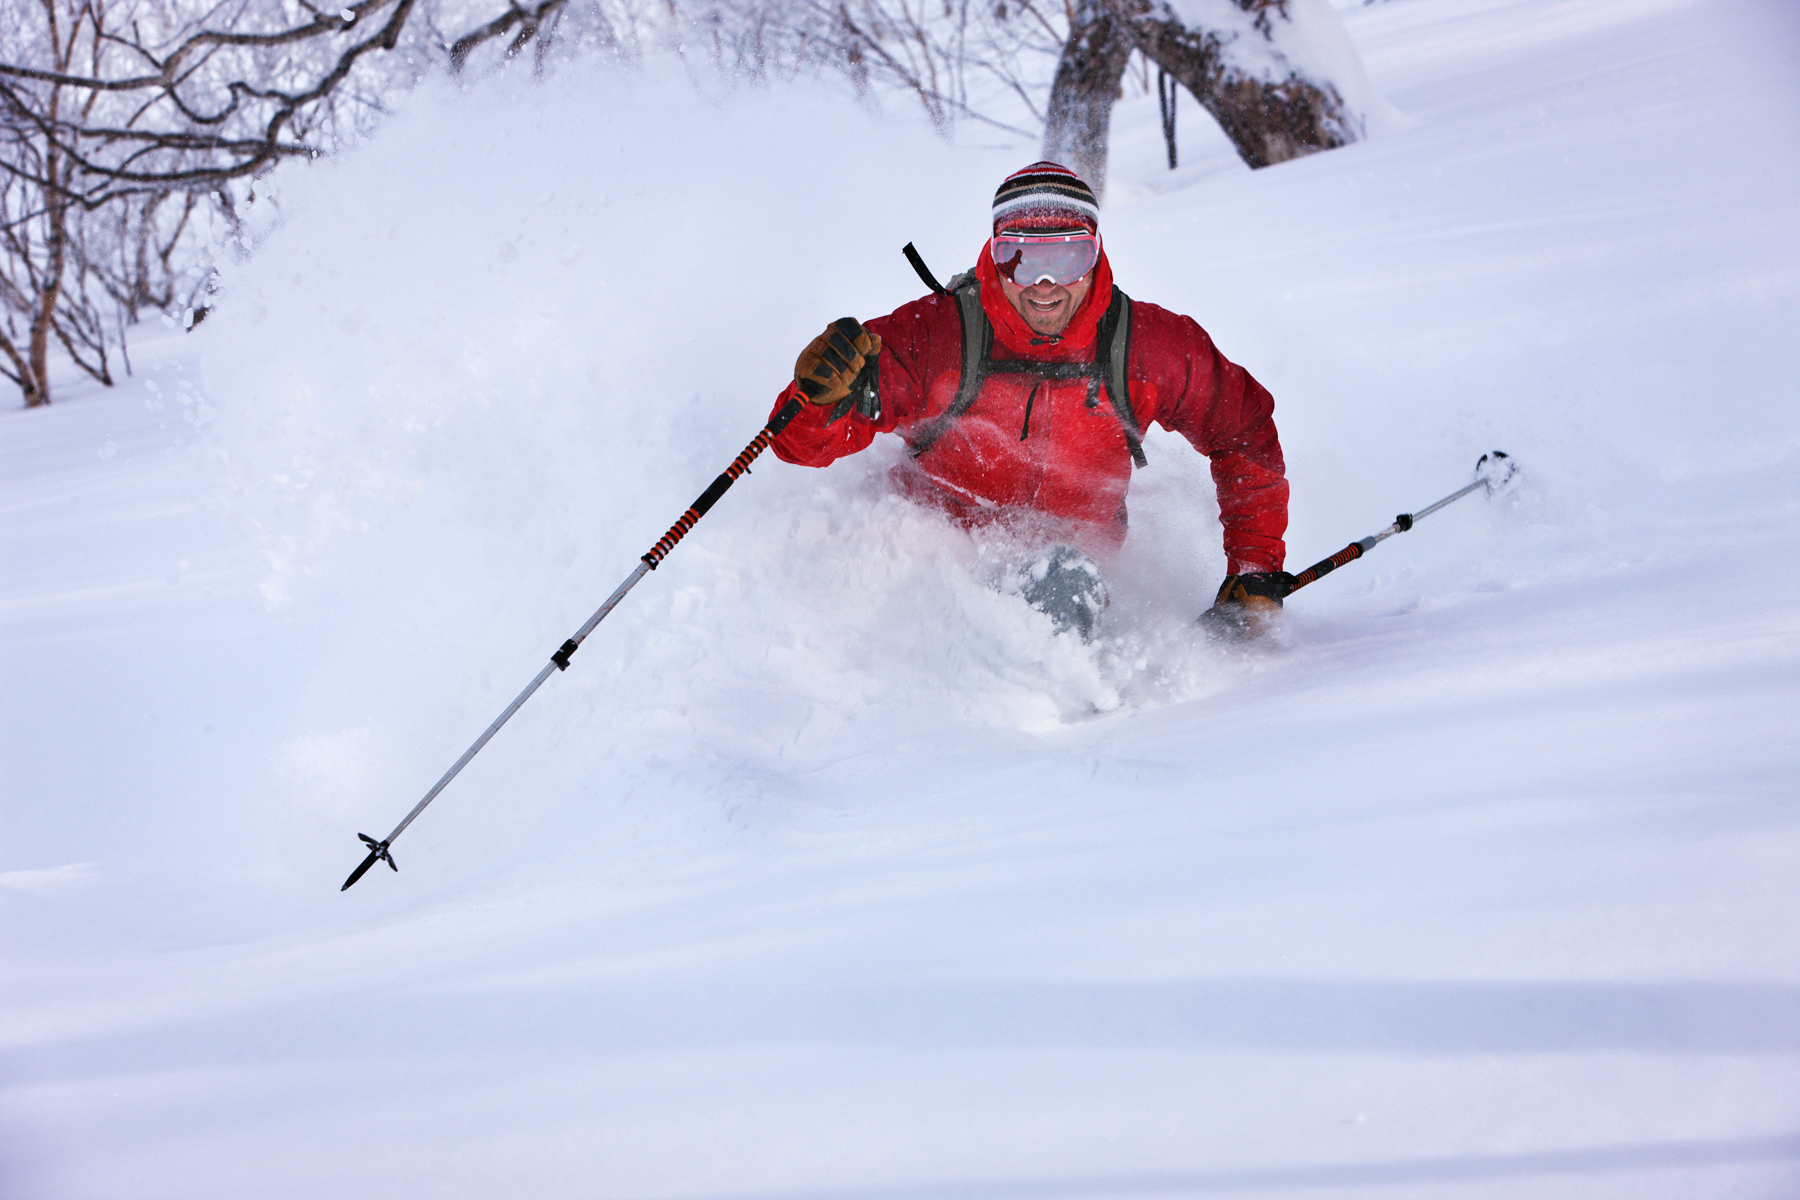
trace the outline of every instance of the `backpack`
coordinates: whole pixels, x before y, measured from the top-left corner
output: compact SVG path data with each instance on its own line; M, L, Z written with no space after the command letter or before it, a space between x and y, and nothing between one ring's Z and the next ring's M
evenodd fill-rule
M1087 407L1097 407L1099 391L1103 387L1120 422L1135 467L1147 466L1140 430L1130 405L1126 374L1130 348L1131 300L1115 285L1111 300L1097 327L1095 360L1085 363L1044 363L1027 360L992 360L993 329L980 301L978 280L973 270L953 276L948 287L939 284L911 242L902 251L922 280L935 294L956 296L962 327L961 376L957 394L945 411L916 429L908 440L908 450L915 460L928 451L974 405L988 374L995 372L1035 375L1040 381L1052 379L1086 379L1088 384Z

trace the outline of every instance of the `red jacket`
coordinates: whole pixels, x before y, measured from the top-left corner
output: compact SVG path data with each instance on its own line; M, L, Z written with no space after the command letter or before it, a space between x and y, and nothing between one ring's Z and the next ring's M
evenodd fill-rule
M938 503L967 521L1037 525L1041 536L1103 552L1124 540L1131 460L1120 420L1104 396L1089 408L1087 381L990 372L974 405L913 464L896 474L911 495ZM1269 393L1241 368L1224 358L1198 323L1151 304L1133 301L1127 376L1132 408L1140 430L1155 422L1182 435L1212 462L1230 573L1279 569L1284 563L1288 489ZM879 363L880 418L872 422L854 412L827 427L828 409L808 405L772 444L777 456L790 463L820 467L867 447L879 431L907 432L950 406L961 374L962 332L956 299L934 293L866 324L883 339ZM1002 294L990 256L984 249L976 265L984 308L995 330L993 358L1085 363L1094 357L1098 322L1112 298L1110 263L1101 256L1088 296L1058 343L1033 346L1034 334ZM776 409L798 390L792 384L776 402Z

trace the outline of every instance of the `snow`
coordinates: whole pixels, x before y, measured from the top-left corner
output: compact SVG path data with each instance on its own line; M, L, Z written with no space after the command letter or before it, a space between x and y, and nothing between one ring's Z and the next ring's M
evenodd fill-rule
M1121 103L1105 232L1123 287L1193 316L1275 392L1294 490L1289 566L1298 568L1463 485L1483 451L1505 448L1525 471L1514 493L1459 501L1292 599L1279 643L1240 652L1195 643L1190 624L1223 570L1206 466L1173 436L1150 436L1103 643L1088 652L993 587L1012 560L889 494L890 446L817 473L762 459L396 844L398 864L339 894L364 832L384 835L754 433L800 346L832 317L883 313L918 290L897 248L914 239L941 277L972 258L994 183L1036 147L955 145L802 84L701 94L668 64L413 96L365 154L286 175L258 245L204 325L144 337L130 381L0 419L0 963L0 1188L8 1197L447 1196L773 1197L1058 1196L1790 1197L1800 1185L1800 826L1793 811L1800 530L1790 353L1800 282L1800 15L1785 3L1393 0L1340 13L1375 84L1412 122L1365 143L1250 173L1188 107L1180 172L1166 172L1152 104Z

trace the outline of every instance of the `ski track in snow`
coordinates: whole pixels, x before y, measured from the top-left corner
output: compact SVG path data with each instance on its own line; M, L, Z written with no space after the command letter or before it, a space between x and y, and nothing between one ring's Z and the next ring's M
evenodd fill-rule
M879 314L912 297L909 238L944 276L979 247L992 185L1036 148L951 144L802 84L698 98L677 70L419 93L364 155L283 175L258 245L206 325L138 339L132 376L108 392L68 379L57 406L0 418L0 757L0 1192L9 1197L468 1196L899 1200L921 1197L1790 1197L1800 1186L1800 829L1794 811L1800 512L1790 347L1800 304L1800 15L1781 2L1395 0L1340 10L1396 126L1373 141L1251 174L1184 97L1181 170L1167 172L1152 100L1119 104L1105 234L1124 287L1195 318L1275 392L1293 490L1292 569L1460 486L1479 453L1501 446L1525 467L1516 493L1459 502L1294 598L1277 644L1239 652L1195 643L1190 626L1223 569L1206 465L1174 436L1152 433L1103 643L1086 651L994 587L1011 559L888 493L889 446L817 473L763 459L395 845L398 863L339 895L360 831L383 835L754 433L800 345L834 316ZM870 146L864 170L820 180L819 144Z

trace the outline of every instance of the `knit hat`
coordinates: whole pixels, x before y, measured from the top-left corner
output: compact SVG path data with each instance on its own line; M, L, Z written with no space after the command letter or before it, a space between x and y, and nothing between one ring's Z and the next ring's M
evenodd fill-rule
M1008 176L997 190L993 205L993 229L996 234L1003 229L1065 229L1080 226L1091 232L1097 231L1098 213L1096 198L1092 190L1077 174L1065 167L1049 161L1038 161Z

